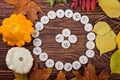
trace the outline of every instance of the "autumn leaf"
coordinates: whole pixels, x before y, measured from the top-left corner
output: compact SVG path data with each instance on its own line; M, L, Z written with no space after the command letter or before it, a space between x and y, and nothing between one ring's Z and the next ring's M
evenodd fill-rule
M98 75L98 80L108 80L109 78L109 76L107 72L103 71Z
M96 73L95 67L93 65L89 63L87 67L85 67L85 70L83 75L82 75L77 71L72 71L72 72L75 77L70 80L108 80L109 78L109 74L108 76L107 72L103 71L98 75Z
M79 80L79 79L75 77L75 78L70 79L72 80Z
M51 5L49 6L54 6L56 2L63 3L67 3L67 0L47 0L47 4L48 3Z
M95 68L92 64L88 64L88 65L85 69L84 75L83 76L83 80L98 80L96 75Z
M37 13L40 12L42 13L43 12L41 8L39 7L40 6L33 1L31 0L4 0L4 2L5 2L12 5L16 7L15 11L13 12L16 14L21 14L26 15L28 19L29 19L33 22L38 19L38 17Z
M77 76L76 77L76 79L82 80L82 75L77 71L72 71L73 75ZM74 79L75 79L75 78L74 77Z
M118 0L98 0L99 5L106 14L108 16L111 18L119 18L120 16L120 1Z
M28 74L20 74L13 72L13 73L15 77L15 79L13 80L29 80L28 76L26 75Z
M65 75L61 70L58 74L56 79L54 80L67 80Z
M96 33L96 37L95 42L96 42L96 46L100 52L100 56L101 55L109 51L111 51L115 49L117 44L116 38L116 34L115 33L111 28L111 26L107 23L103 21L100 21L94 25L93 33L94 31Z
M52 68L40 69L39 68L37 63L35 63L32 71L30 75L30 80L47 80L50 76L52 72Z

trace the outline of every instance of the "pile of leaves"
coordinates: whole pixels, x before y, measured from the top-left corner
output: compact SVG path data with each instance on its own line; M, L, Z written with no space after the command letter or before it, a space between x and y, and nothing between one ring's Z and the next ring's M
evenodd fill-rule
M33 22L38 19L37 11L38 12L43 12L39 5L37 4L32 0L4 0L4 2L5 2L14 6L15 6L15 10L14 13L17 14L22 14L27 16L27 18Z
M14 74L16 78L13 80L51 80L49 78L51 74L53 69L52 68L40 69L39 68L37 63L35 63L32 71L29 75L23 74L23 75L15 73ZM72 71L72 72L75 77L70 80L108 80L109 78L109 74L108 76L107 72L103 71L98 75L97 76L95 68L92 64L88 64L87 68L86 66L85 69L84 74L82 75L77 71ZM60 71L57 76L56 79L53 80L67 80L66 76L64 72Z

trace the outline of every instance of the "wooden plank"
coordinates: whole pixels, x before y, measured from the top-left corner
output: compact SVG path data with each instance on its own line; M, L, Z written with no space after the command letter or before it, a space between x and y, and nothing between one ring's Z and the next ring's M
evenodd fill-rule
M84 30L84 25L83 25L79 22L75 22L71 19L67 19L67 18L60 19L56 18L55 20L51 20L49 24L45 26L45 30L40 33L40 37L43 41L43 43L42 47L43 51L47 52L50 58L54 59L56 61L60 60L64 62L73 62L74 60L78 60L79 56L85 54L86 49L85 44L87 41L86 37L87 33ZM88 15L90 19L90 23L94 24L93 25L99 21L105 21L109 23L116 34L120 31L120 27L119 22L120 22L120 18L116 19L112 19L106 16L102 10L101 11L100 7L97 7L94 12L90 12L86 13L85 11L83 12L82 13L79 7L77 9L73 10L74 12L78 11L79 12L83 15ZM55 39L56 34L61 33L62 29L65 29L63 28L68 28L73 32L71 33L77 35L78 39L78 42L75 44L71 45L71 48L66 50L62 48L61 49L61 45L56 43L54 37ZM12 48L11 47L6 45L6 44L2 42L2 36L0 36L0 80L13 80L14 77L12 73L7 67L5 61L6 54L8 49ZM96 54L94 58L90 59L89 58L89 62L96 66L96 70L97 68L97 73L101 71L101 70L105 70L106 71L110 74L110 68L109 64L110 62L110 58L112 54L115 51L108 52L108 53L101 56L100 56L99 52L96 48L94 49ZM39 14L39 18L40 17L47 14L47 12L51 10L55 10L55 11L60 8L64 9L65 10L71 7L67 4L59 4L57 3L54 7L50 7L49 4L46 3L46 0L35 0L42 8L44 12L43 14ZM5 3L1 0L0 1L0 25L2 24L2 20L5 18L10 16L14 10L14 7ZM41 69L45 67L44 63L39 60L38 56L33 55L34 59L39 63ZM120 80L120 75L116 74L111 74L111 76L110 80ZM30 44L26 44L25 47L29 49L32 53L32 50L34 47L31 42ZM59 71L54 70L51 77L52 80L55 78L58 72ZM74 76L69 72L65 72L67 75L67 79L69 80L69 79ZM79 70L82 71L83 67L82 65L82 68Z

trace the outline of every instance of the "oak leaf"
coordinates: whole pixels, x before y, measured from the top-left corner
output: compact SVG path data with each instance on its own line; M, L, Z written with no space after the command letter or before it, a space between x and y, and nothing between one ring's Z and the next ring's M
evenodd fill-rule
M37 63L35 63L32 71L30 75L30 80L47 80L50 76L52 72L52 68L40 69L39 68Z
M67 80L64 73L61 71L60 71L57 76L56 80Z
M28 19L29 19L33 22L38 19L38 17L37 13L40 12L42 13L43 12L39 5L34 2L35 1L29 0L4 0L4 2L5 2L14 6L15 6L16 9L15 9L14 13L17 14L21 14L26 15Z

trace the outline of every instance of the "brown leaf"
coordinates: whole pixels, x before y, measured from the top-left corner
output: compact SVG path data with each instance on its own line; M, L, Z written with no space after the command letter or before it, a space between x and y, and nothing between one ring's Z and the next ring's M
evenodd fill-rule
M60 71L57 76L56 80L67 80L64 73L61 71Z
M109 74L108 76L107 72L103 71L99 74L98 79L99 80L109 80Z
M30 80L47 80L50 76L52 72L52 68L43 69L39 69L38 65L39 64L35 63L32 71L30 75Z
M4 0L4 2L5 2L12 5L17 7L18 6L26 5L26 4L30 2L30 0Z
M95 68L92 64L88 64L88 65L85 69L84 75L83 76L83 80L98 80L96 74Z
M79 79L75 77L75 78L70 79L72 80L79 80Z
M75 75L75 78L70 79L72 80L108 80L109 78L109 74L108 76L107 72L102 71L99 75L96 75L96 71L94 66L92 64L88 64L88 65L85 69L85 71L83 75L82 75L77 71L72 71L73 75Z
M82 80L82 78L81 74L77 71L72 71L73 75L76 75L74 76L80 80Z
M4 0L5 3L6 1L6 3L14 5L16 8L14 12L16 14L21 14L26 15L28 19L29 19L33 22L38 19L38 17L37 13L40 12L42 13L43 12L39 5L34 2L35 1L29 0Z

